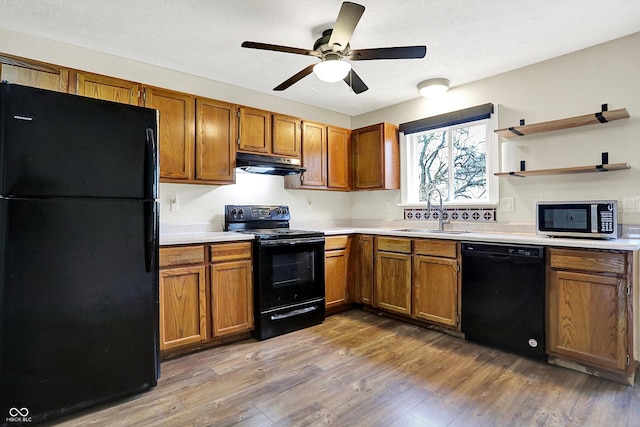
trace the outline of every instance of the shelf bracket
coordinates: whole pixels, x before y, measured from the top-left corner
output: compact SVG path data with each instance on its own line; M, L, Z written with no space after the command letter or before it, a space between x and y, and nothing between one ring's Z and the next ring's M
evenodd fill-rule
M523 136L525 135L514 128L516 127L509 127L508 130L518 136Z
M594 113L597 120L601 123L607 123L608 121L603 115L604 112L608 111L608 103L607 105L606 103L601 105L601 112Z

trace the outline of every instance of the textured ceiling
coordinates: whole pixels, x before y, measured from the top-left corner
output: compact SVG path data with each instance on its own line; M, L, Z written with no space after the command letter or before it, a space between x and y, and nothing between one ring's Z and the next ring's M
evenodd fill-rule
M337 0L0 0L0 28L33 35L207 78L354 116L418 97L416 83L430 77L446 77L456 86L541 61L640 31L640 0L411 0L355 0L366 8L350 42L353 49L427 44L427 54L424 59L364 61L352 62L354 69L369 87L368 91L356 96L344 82L324 83L311 74L282 93L271 89L318 59L312 57L240 48L241 43L246 40L310 49L323 30L333 26L342 2Z

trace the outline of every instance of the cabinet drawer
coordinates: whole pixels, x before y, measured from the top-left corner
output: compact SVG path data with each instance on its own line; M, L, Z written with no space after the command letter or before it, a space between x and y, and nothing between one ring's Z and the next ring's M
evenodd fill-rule
M550 254L550 266L553 268L575 270L594 272L624 274L626 273L626 255L622 253L564 249L551 248L549 252Z
M382 251L394 252L401 253L411 253L411 240L409 239L389 237L377 237L377 250Z
M159 250L159 268L171 266L193 264L200 264L205 262L204 247L205 246L200 245L196 246L168 247L161 247Z
M241 259L246 259L251 258L251 242L240 242L238 243L230 243L210 245L210 258L211 262L217 262Z
M448 240L428 239L420 239L418 240L414 240L414 253L417 255L426 255L439 257L456 258L457 256L457 242Z
M340 249L346 249L348 242L348 236L331 236L329 237L325 237L325 251Z

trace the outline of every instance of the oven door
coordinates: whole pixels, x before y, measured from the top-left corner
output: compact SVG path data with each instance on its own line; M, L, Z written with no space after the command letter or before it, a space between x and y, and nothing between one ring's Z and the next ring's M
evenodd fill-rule
M262 312L278 307L294 304L314 299L324 298L325 294L324 271L324 237L311 238L266 240L256 242L256 259L254 270L254 278L256 307Z

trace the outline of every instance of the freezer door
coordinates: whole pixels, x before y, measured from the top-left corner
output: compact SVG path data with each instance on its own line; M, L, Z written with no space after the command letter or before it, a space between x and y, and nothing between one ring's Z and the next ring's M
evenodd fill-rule
M53 416L147 389L156 384L158 372L158 271L154 263L147 272L149 237L145 225L154 209L146 203L131 200L89 199L0 200L1 247L0 282L1 325L0 331L0 413L3 418L13 408L27 408L34 420ZM157 255L157 237L154 249Z
M154 198L154 189L157 161L154 137L157 133L157 111L149 109L16 85L1 83L0 90L2 111L0 139L0 195L9 196L42 197L53 196L130 198L145 199Z

